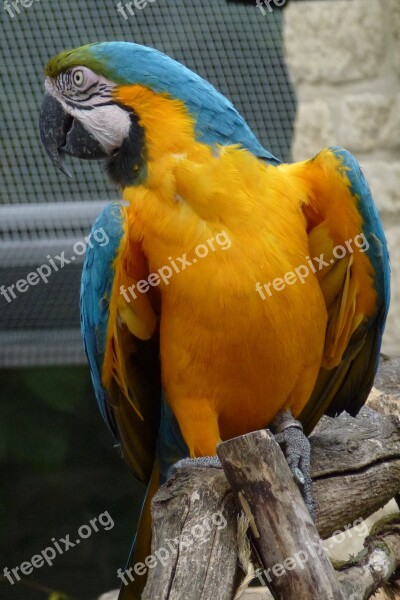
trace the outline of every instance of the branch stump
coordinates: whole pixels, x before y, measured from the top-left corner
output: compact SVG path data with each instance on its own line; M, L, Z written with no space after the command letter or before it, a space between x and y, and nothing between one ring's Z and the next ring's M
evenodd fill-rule
M266 429L224 442L218 448L218 454L227 478L244 512L249 518L253 540L264 569L264 574L278 600L289 600L301 598L311 598L318 589L318 600L345 600L331 564L320 543L320 537L303 501L302 497L283 454L273 435Z
M235 501L227 481L221 469L207 468L183 468L178 470L157 493L152 502L153 537L152 542L152 554L156 559L156 566L150 570L148 580L141 600L232 600L235 587L239 580L236 546L237 524Z

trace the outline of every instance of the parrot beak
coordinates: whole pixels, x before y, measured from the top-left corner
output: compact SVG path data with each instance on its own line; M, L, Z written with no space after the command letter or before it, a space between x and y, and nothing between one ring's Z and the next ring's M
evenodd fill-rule
M107 153L101 145L83 126L79 121L66 112L60 103L54 98L50 94L46 93L42 102L40 114L40 134L42 142L48 155L57 168L72 179L72 175L63 162L66 154L78 158L90 160L107 158Z

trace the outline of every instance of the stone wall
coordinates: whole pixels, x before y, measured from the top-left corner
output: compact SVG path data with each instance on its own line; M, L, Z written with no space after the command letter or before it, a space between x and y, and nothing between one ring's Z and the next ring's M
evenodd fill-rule
M354 153L363 168L382 216L391 252L392 272L392 303L384 343L384 350L388 353L400 354L400 0L315 0L291 2L285 10L285 43L288 65L298 98L298 111L293 146L293 160L309 158L328 145L341 145Z

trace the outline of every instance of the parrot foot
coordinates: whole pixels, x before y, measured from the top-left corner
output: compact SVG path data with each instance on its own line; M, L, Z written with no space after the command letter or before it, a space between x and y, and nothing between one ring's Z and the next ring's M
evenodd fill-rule
M185 458L172 465L168 472L168 479L177 473L179 469L186 468L210 468L222 468L219 458L216 456L206 456L208 457L189 458Z
M303 498L309 512L314 522L316 518L316 506L312 490L311 465L311 451L310 442L303 432L302 426L300 422L294 419L290 411L280 411L272 423L271 427L275 435L275 439L281 447L296 482L300 489Z

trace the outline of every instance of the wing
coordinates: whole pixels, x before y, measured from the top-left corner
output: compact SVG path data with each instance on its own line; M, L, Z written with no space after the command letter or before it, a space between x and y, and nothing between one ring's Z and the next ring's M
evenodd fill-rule
M314 260L314 266L326 304L328 316L327 332L321 369L312 396L299 417L309 432L324 413L333 416L345 410L352 415L356 414L365 402L372 386L378 365L382 337L388 309L390 293L390 271L387 245L379 215L366 180L355 158L347 151L337 147L333 147L322 152L310 161L293 166L293 174L302 189L302 207L306 220L311 257L323 258L323 264Z
M157 306L154 289L147 294L129 295L128 287L147 276L147 264L139 246L129 241L126 208L117 202L105 208L93 226L87 248L81 283L81 325L85 348L99 409L115 439L120 446L123 456L138 478L145 482L149 480L153 466L160 419L161 399ZM126 294L121 294L122 286Z

